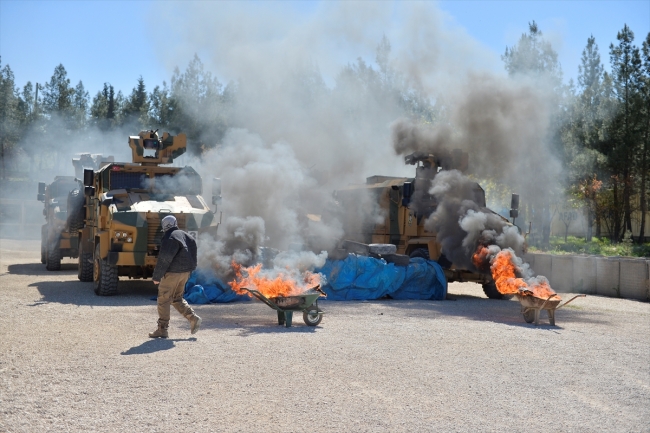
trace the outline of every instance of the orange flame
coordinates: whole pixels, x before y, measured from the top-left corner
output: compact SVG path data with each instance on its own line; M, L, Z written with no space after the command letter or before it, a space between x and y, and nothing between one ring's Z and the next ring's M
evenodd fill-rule
M472 262L477 269L482 270L486 268L489 264L489 260L488 256L489 252L488 248L482 245L481 244L472 257Z
M544 299L546 299L555 293L546 281L536 282L531 284L522 278L517 277L517 267L514 262L514 254L509 250L502 250L493 257L490 257L490 252L486 246L480 245L472 257L472 261L478 270L485 269L489 266L498 291L503 294L515 294L528 295ZM557 294L554 299L561 299Z
M492 261L491 266L492 275L498 291L503 294L515 294L530 295L539 298L545 299L555 293L546 281L544 281L531 285L522 278L516 277L516 267L513 261L513 254L508 250L502 250L496 255ZM554 299L561 299L556 295Z
M301 282L289 273L280 273L273 278L260 275L262 264L244 268L238 264L232 261L232 266L235 271L236 276L234 281L228 283L236 293L251 296L244 288L257 290L263 295L268 298L286 296L294 296L299 295L311 288L320 284L320 275L307 271L300 276Z

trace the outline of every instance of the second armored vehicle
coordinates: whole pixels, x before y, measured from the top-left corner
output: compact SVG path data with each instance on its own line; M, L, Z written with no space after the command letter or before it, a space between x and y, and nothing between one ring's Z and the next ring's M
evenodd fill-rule
M425 229L425 221L435 211L437 204L435 199L428 191L432 180L440 170L456 169L464 172L468 165L468 154L457 149L444 157L421 153L414 153L405 157L405 163L416 166L416 178L381 176L368 177L366 184L350 186L334 192L342 210L341 216L345 233L345 239L351 242L341 244L346 248L358 248L358 244L395 244L397 254L434 260L442 266L448 281L469 281L481 284L486 295L490 298L500 299L504 296L498 292L490 274L459 267L445 257L436 234ZM472 193L475 202L487 211L484 191L477 182Z

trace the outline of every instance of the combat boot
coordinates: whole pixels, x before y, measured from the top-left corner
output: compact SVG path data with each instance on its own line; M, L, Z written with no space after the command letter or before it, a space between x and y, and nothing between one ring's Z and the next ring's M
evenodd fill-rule
M152 338L168 338L168 321L158 320L158 329L151 333L149 333L149 337Z
M195 314L189 319L191 328L191 334L194 334L199 331L202 320L200 316L199 316Z

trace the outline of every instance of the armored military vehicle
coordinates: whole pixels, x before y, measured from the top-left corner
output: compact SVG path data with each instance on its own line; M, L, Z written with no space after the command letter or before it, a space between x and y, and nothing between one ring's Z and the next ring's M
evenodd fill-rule
M80 183L74 176L56 176L53 182L47 185L41 181L38 186L38 200L44 202L43 214L46 222L41 228L41 262L46 265L46 269L52 271L60 270L62 257L76 258L78 254L78 221L73 218L72 225L69 218L82 208L83 204L71 198L71 191L79 191Z
M345 241L339 245L351 252L359 252L359 245L384 244L395 245L397 254L423 258L437 261L444 269L448 282L459 281L469 281L481 284L486 295L490 298L499 299L503 298L496 288L490 274L461 268L450 262L444 255L435 233L428 231L423 224L436 208L436 198L428 193L432 180L440 170L456 169L464 172L468 165L468 154L459 150L454 150L442 157L431 154L416 152L405 157L405 163L416 166L416 178L381 176L368 177L365 184L349 186L335 192L335 196L341 207ZM484 191L477 182L473 190L473 200L487 211Z
M113 156L105 157L100 154L94 154L82 153L73 158L72 162L75 169L75 176L56 176L53 182L47 185L41 181L38 186L38 200L44 202L43 214L46 222L41 228L41 262L46 265L47 270L60 270L62 257L78 258L78 230L83 227L84 219L84 207L83 186L81 180L85 168L97 169L104 163L112 160Z
M153 129L128 138L128 142L132 152L132 162L112 162L97 170L84 170L85 222L81 231L78 278L82 281L93 281L95 294L104 296L117 294L119 276L134 278L150 278L156 265L162 236L161 219L168 215L175 215L180 228L197 237L199 232L211 228L214 214L201 196L202 190L202 179L194 169L188 166L184 167L164 166L171 163L186 150L186 136L182 133L175 136L165 133L161 136ZM218 200L220 192L213 188L213 205Z

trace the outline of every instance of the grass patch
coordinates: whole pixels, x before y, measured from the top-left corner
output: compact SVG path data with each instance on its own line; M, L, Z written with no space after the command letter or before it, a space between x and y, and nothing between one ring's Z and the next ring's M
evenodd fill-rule
M553 254L582 254L612 256L645 257L650 257L650 243L645 243L641 245L635 244L628 242L613 243L607 238L601 239L593 238L592 242L588 242L583 238L568 236L566 243L563 237L550 237L549 248L543 248L539 246L529 246L528 250L532 252L541 252Z

